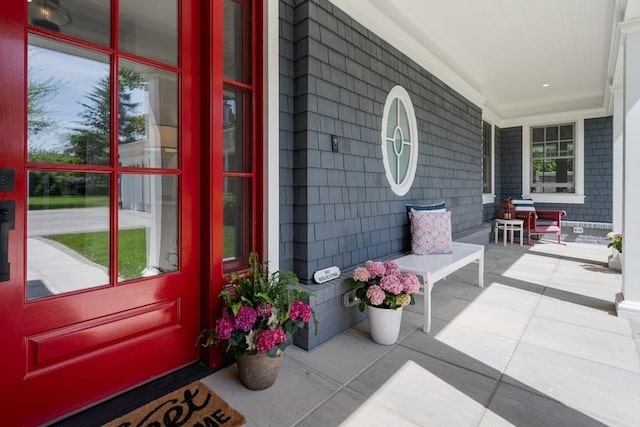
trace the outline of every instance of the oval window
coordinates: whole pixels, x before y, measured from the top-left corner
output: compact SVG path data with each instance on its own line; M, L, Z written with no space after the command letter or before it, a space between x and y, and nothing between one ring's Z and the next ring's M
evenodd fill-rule
M381 136L383 160L387 179L393 192L400 196L405 195L411 187L414 180L417 165L418 151L417 123L413 106L408 92L401 86L397 85L391 89L386 99L383 114Z

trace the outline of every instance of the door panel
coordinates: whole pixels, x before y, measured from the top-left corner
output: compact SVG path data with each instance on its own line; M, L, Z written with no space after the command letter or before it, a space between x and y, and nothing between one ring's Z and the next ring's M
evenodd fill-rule
M94 6L102 10L96 19L103 21L113 14L103 12L109 1L85 2L65 0L74 22L58 31L28 24L26 2L9 2L0 18L0 168L15 170L15 188L0 192L0 200L15 201L15 226L9 233L10 280L0 283L0 337L4 348L0 366L0 406L11 409L2 422L8 425L36 425L57 419L197 360L200 353L195 341L200 329L200 265L198 223L199 96L198 24L196 2L171 0L154 1L153 19L169 19L175 34L173 54L148 47L149 34L128 28L119 34L116 21L87 24ZM143 26L155 22L128 3L122 22ZM118 38L108 34L126 36L126 49L118 49ZM177 15L185 32L177 37ZM39 81L44 92L34 92ZM40 68L40 80L33 72ZM61 88L47 88L60 82ZM163 4L171 6L163 13Z

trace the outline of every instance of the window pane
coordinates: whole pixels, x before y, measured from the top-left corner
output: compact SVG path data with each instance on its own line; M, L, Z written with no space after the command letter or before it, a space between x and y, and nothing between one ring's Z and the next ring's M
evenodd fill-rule
M119 145L118 149L120 165L125 166L136 167L177 168L178 150L178 77L172 73L122 59L119 71Z
M558 155L561 156L573 156L573 144L570 142L560 142L560 149Z
M560 127L560 139L564 140L568 140L573 139L573 125L564 125Z
M251 225L253 221L253 211L251 201L252 196L251 185L251 180L244 178L234 178L226 177L224 180L224 208L223 217L224 223L223 246L224 250L223 254L225 261L240 258L246 258L250 249L249 245L250 241Z
M483 193L488 194L492 192L492 130L492 125L484 120L483 123Z
M35 36L29 36L28 61L28 160L34 162L104 165L109 164L109 134L110 124L109 101L109 60L107 56L65 44L51 41Z
M249 33L244 30L243 11L242 6L235 2L230 0L225 0L224 7L224 76L228 79L243 82L248 82L251 77L248 72L247 66L244 62L243 47L245 42L244 37L252 37Z
M543 142L544 140L544 128L533 128L532 131L532 141L535 142Z
M119 20L120 25L119 36L120 49L137 55L174 65L178 64L177 45L178 38L177 24L178 8L176 0L154 0L153 2L129 1L119 1Z
M397 98L392 100L391 105L389 109L387 122L386 133L387 138L394 138L394 133L399 121L398 118L398 104L399 102Z
M389 166L389 172L397 185L398 181L398 176L399 172L397 159L395 151L395 147L396 143L395 139L387 142L387 155Z
M545 157L556 157L557 155L557 143L549 143L545 144Z
M544 155L544 144L534 144L532 147L532 157L535 158L542 158Z
M27 254L27 300L109 284L109 178L108 174L30 171L28 175Z
M136 174L122 174L119 178L118 247L118 281L162 274L178 270L179 257L178 250L178 210L177 206L178 180L176 176Z
M491 182L490 178L491 174L491 167L490 163L487 158L483 158L483 193L486 194L490 194L492 189L491 188Z
M27 0L29 24L63 34L107 46L110 44L110 0L74 1L66 1L62 2L42 0Z
M547 142L552 141L557 141L558 139L558 129L557 125L552 127L547 127L546 130L546 140Z
M412 136L410 133L410 128L408 120L408 116L404 104L398 99L399 106L398 113L398 126L402 131L403 135L403 141L407 141L411 140Z
M410 161L410 155L411 149L410 144L404 143L402 153L398 157L398 174L397 183L399 184L406 180Z
M240 90L225 89L223 103L223 133L224 155L224 171L247 172L252 169L250 139L250 115L244 92Z

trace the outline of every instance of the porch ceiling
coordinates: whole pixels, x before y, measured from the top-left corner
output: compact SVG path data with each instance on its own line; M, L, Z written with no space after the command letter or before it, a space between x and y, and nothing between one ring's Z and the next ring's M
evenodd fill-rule
M405 0L398 2L383 0L331 0L335 4L372 31L392 44L467 97L497 115L498 120L576 110L609 109L609 87L612 82L618 50L615 27L622 18L628 0L447 0Z

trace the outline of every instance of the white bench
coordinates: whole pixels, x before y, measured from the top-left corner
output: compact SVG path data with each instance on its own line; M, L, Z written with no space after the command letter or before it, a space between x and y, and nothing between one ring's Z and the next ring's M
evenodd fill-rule
M478 286L482 288L484 285L483 277L484 273L484 246L482 245L454 242L452 253L446 254L415 255L413 254L407 255L394 260L402 271L422 276L424 289L424 320L423 331L427 333L431 330L431 292L435 283L468 264L477 260L478 262Z

